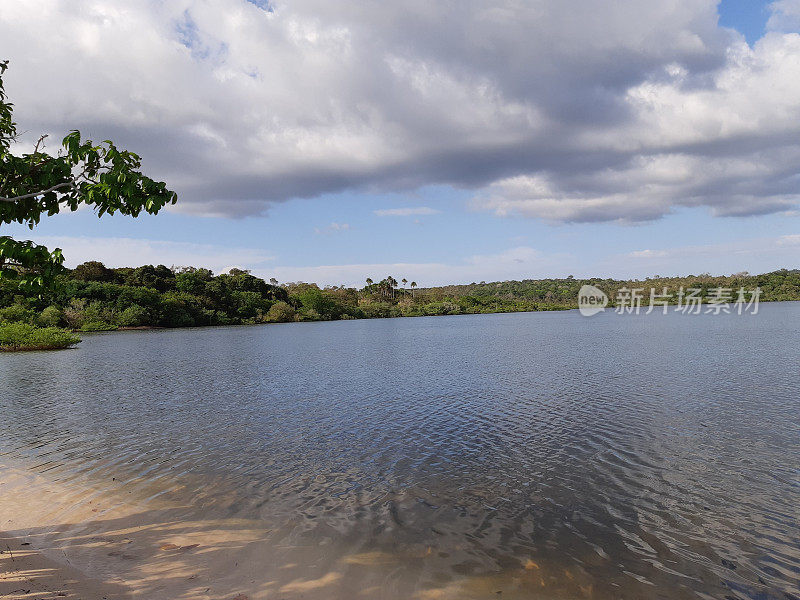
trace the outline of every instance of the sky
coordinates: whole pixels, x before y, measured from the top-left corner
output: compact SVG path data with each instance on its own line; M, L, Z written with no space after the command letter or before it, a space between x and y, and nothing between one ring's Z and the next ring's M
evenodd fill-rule
M494 2L410 0L402 3L240 0L103 1L89 0L4 0L0 9L0 57L11 61L4 80L22 136L16 151L25 152L41 133L50 133L49 151L70 128L94 140L110 139L142 156L144 171L179 192L179 203L154 217L102 217L87 210L46 218L32 231L20 226L2 226L1 233L64 249L68 266L99 259L111 267L153 264L206 266L217 272L236 266L268 279L354 285L389 275L426 285L548 277L634 277L766 271L800 266L800 0L678 0L660 3L637 0L498 0Z

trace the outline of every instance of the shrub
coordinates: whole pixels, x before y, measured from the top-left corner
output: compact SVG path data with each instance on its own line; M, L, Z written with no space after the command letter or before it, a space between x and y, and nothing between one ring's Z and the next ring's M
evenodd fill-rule
M196 325L195 321L184 303L181 299L173 297L167 297L162 304L161 309L161 316L159 324L165 327L190 327Z
M16 322L32 324L36 317L36 312L20 304L14 304L0 310L0 323L3 322L16 323Z
M366 318L385 318L390 316L392 307L389 303L379 302L381 303L367 304L360 307L363 313Z
M318 321L322 320L322 316L318 312L312 308L302 308L299 312L299 316L302 321Z
M85 321L84 312L87 302L83 299L73 298L68 306L64 311L64 318L69 328L74 329L80 329Z
M245 291L235 291L231 293L231 298L235 307L235 314L243 321L252 321L262 312L270 307L270 302L262 298L261 294L255 292Z
M149 322L149 313L145 308L137 304L133 304L122 311L117 318L117 322L120 326L127 327L136 327L144 325Z
M239 319L231 316L221 311L216 311L214 314L210 324L215 325L230 325L239 324Z
M434 302L426 304L422 307L424 314L434 316L456 314L460 314L460 310L459 306L449 301L443 301L441 302Z
M81 331L88 332L109 331L116 330L118 326L102 321L95 321L88 321L84 322L80 329Z
M84 318L85 322L101 322L107 324L112 324L115 320L115 313L114 309L99 301L93 301L84 309Z
M41 327L57 327L61 326L64 319L64 313L60 308L52 304L44 309L37 319L37 324Z
M295 309L287 303L282 301L279 301L272 305L267 313L266 318L267 322L290 322L295 320L296 314Z
M67 348L81 342L80 338L66 330L52 327L40 328L24 323L12 323L0 325L0 351L12 351L58 349Z

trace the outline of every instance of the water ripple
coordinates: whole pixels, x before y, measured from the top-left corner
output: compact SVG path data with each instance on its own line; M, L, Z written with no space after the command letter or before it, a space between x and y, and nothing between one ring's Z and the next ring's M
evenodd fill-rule
M261 519L275 527L288 545L331 543L329 552L378 552L408 561L406 568L389 570L386 581L400 577L424 588L461 583L509 590L503 597L546 597L800 598L800 304L766 305L757 317L658 315L585 319L574 313L495 315L89 335L78 351L0 356L1 454L69 484L89 486L114 478L138 498L180 500L188 513ZM426 557L425 569L418 562L420 547Z

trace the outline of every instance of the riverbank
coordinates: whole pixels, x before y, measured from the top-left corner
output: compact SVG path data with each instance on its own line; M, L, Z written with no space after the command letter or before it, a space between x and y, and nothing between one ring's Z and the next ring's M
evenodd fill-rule
M94 330L71 330L73 334L81 333L85 334L161 330L187 330L219 327L267 325L277 324L269 322L247 322L233 325L199 325L170 327L148 326L126 327L117 327ZM383 318L387 319L421 317L450 316L471 316L477 314L502 314L577 311L576 307L561 306L534 310L512 310L475 313L458 313L438 315L397 315L386 317L368 317L345 319L355 321ZM40 346L6 346L0 345L0 352L19 352L45 350L53 350L71 348L82 340L76 336L72 336L77 340L66 345ZM687 315L695 315L708 311L715 311L710 304L703 303L687 309ZM759 304L777 304L783 302L798 302L794 300L776 300L774 301L759 301ZM635 312L637 314L651 312L649 305L643 304ZM678 310L679 303L670 301L667 305L671 311ZM609 312L613 312L618 309L615 305L611 304L604 309ZM755 308L743 308L742 312L754 312ZM732 306L726 312L736 312L738 307ZM662 312L663 306L659 305L654 311ZM296 320L291 323L303 323L308 321ZM57 331L69 333L70 329ZM332 320L318 320L317 322L328 321ZM626 309L626 313L631 309ZM6 324L1 324L1 328Z
M0 285L0 322L21 322L43 326L56 326L84 332L146 327L177 328L191 326L226 325L341 320L411 316L430 316L564 310L577 307L579 294L584 285L595 286L605 294L612 305L618 297L632 301L633 289L643 305L649 304L652 290L658 302L678 303L691 290L693 300L718 301L728 296L735 303L741 289L749 302L755 289L760 289L759 301L800 300L800 270L781 270L760 275L738 274L727 276L656 277L644 280L584 279L572 278L486 282L428 288L400 287L394 278L389 277L375 283L369 278L365 287L323 286L307 283L269 283L244 271L236 270L215 276L207 269L169 269L163 266L145 266L134 269L108 269L99 263L87 263L60 276L48 293L23 297L15 287Z
M108 486L63 484L45 476L0 463L0 511L4 516L0 536L0 597L18 599L73 598L83 600L119 600L132 598L222 600L264 597L252 590L242 596L232 575L242 557L236 550L256 540L262 532L237 522L186 521L178 517L180 507L160 504L144 506L140 500L124 501L125 487L113 481Z
M304 519L300 513L269 529L261 521L231 518L199 519L190 516L206 512L202 506L190 507L173 503L123 499L127 486L113 481L106 486L65 484L47 476L0 463L0 512L4 517L0 539L0 598L15 600L258 600L334 600L338 599L427 600L474 600L499 596L515 599L530 598L530 589L552 588L552 598L567 599L585 595L588 583L576 574L565 580L560 562L521 560L515 568L485 574L441 577L441 564L469 559L461 550L449 559L429 543L394 543L383 549L369 548L361 535L354 538L332 529L314 545L300 542L295 528ZM404 505L418 506L416 498L407 498Z
M65 598L83 599L104 598L109 600L128 597L124 594L119 594L115 587L90 578L80 571L50 559L40 552L30 549L30 543L0 531L0 597L13 599L34 598L38 600L61 600Z
M362 549L363 539L351 540L343 553L338 533L331 531L328 540L312 545L298 543L293 529L301 515L268 529L262 521L235 518L199 519L195 516L208 512L201 507L141 499L126 500L126 485L114 480L107 485L66 484L48 476L0 463L0 512L4 516L0 538L0 598L16 600L134 600L140 598L150 600L322 600L364 598L442 600L485 597L486 589L500 585L500 579L470 578L435 586L412 577L408 582L385 584L394 574L408 568L409 561L425 575L425 564L432 559L430 546L418 545L398 553ZM530 566L520 572L533 576Z

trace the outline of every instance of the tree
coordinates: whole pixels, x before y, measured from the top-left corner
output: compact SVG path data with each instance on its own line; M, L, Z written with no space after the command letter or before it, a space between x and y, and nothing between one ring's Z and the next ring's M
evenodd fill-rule
M71 273L72 278L85 281L96 281L109 282L114 280L114 272L107 268L102 262L96 261L88 261L77 266Z
M144 265L134 269L128 273L125 279L125 284L131 286L136 286L152 288L160 292L164 292L175 288L176 284L176 276L174 272L164 265L152 266L154 265Z
M394 298L395 293L395 289L398 284L397 280L395 279L390 275L386 278L385 282L386 281L390 289L391 293L391 297Z
M13 104L8 102L3 83L3 75L8 67L8 60L0 63L0 224L23 223L33 230L43 215L52 216L66 209L76 211L81 204L93 207L98 215L119 213L136 217L143 211L154 215L165 206L176 202L178 196L162 182L157 182L140 173L141 159L136 153L118 149L109 139L97 145L89 140L82 140L80 132L74 129L63 140L61 150L54 156L44 151L45 134L40 137L32 153L16 156L11 153L11 145L19 139L13 118ZM0 236L0 279L13 280L20 290L37 291L49 284L62 269L63 257L60 249L51 250L28 241L15 240L8 236Z
M367 286L369 286L373 285L373 281L369 276L368 278L367 276L366 281Z
M418 287L417 286L417 283L414 281L412 281L410 285L410 286L412 289L412 299L414 296L414 288Z
M405 287L408 282L409 281L405 278L404 278L401 280L403 285L404 293L405 295Z
M270 322L276 322L281 323L294 321L296 314L295 309L287 303L282 301L279 301L271 306L266 316L266 320Z
M197 295L202 295L205 290L207 282L214 278L212 273L209 269L188 267L175 275L175 284L176 288L179 292Z

